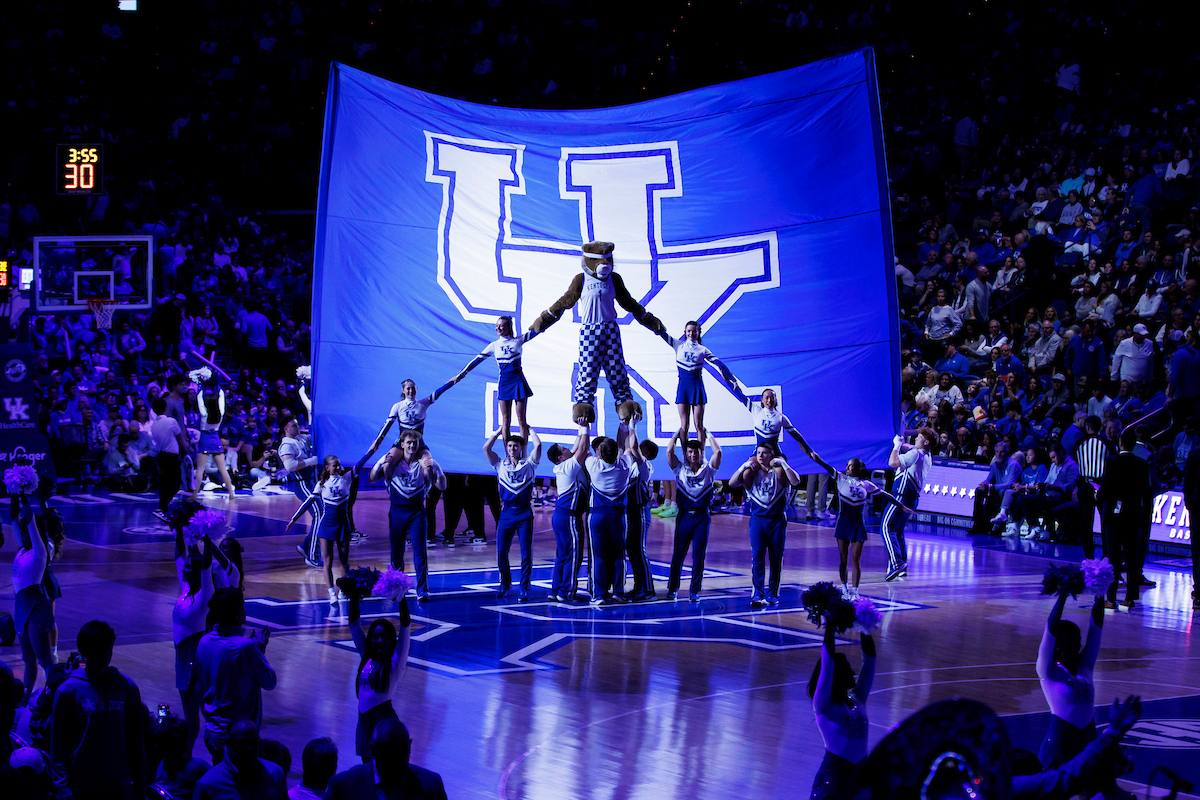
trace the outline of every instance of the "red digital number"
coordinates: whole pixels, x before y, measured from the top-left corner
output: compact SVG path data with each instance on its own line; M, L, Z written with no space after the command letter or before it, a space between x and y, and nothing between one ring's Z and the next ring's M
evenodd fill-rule
M79 188L86 189L92 189L94 186L94 173L95 169L93 164L89 163L85 163L80 166L79 171Z
M67 164L65 167L67 171L65 176L66 180L64 187L66 189L74 189L79 188L79 182L78 165L72 164Z

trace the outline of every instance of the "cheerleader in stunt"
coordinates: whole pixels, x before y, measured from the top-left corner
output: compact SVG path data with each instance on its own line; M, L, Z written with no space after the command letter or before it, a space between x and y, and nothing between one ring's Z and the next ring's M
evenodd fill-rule
M515 407L521 439L526 442L530 440L526 414L527 399L532 396L532 390L524 377L521 365L521 353L523 345L537 335L536 331L528 331L520 337L514 336L512 316L502 316L497 319L495 327L498 338L489 344L450 381L448 385L454 385L490 356L494 357L499 369L500 432L507 438L511 431L511 414Z
M680 421L680 432L679 441L687 443L690 422L694 421L697 434L696 440L702 443L707 440L707 433L704 427L704 415L707 397L703 382L703 365L706 360L718 368L727 383L737 383L728 369L707 347L701 344L701 326L694 320L686 323L682 339L676 339L664 331L660 335L675 351L678 376L676 403Z

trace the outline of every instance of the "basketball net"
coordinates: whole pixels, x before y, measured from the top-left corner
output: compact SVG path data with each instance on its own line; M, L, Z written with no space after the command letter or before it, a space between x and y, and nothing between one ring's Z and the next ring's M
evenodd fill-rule
M113 300L95 298L87 300L87 305L93 317L94 322L97 329L110 330L112 325L113 317L117 303Z

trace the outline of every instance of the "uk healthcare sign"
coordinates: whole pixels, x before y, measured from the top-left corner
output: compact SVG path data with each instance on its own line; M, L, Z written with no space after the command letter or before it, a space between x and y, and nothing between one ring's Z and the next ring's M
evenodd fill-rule
M873 52L865 50L801 67L624 107L574 111L538 111L482 106L424 93L336 63L332 66L327 101L315 244L314 319L314 414L318 450L350 458L366 450L409 377L423 397L445 382L495 338L495 318L510 314L520 332L564 293L580 269L580 245L594 239L615 242L614 263L631 295L681 339L688 320L702 324L704 344L727 364L751 396L775 388L784 411L822 456L837 462L853 456L882 467L898 424L898 327L885 167ZM429 408L424 438L445 470L488 472L480 446L499 421L495 361L481 365ZM532 389L527 419L546 443L573 441L572 400L580 325L577 309L523 347L523 370ZM664 446L679 425L674 352L627 314L619 320L626 364L635 397L647 411L642 433ZM750 414L714 371L706 369L706 425L726 449L726 469L747 457L755 441ZM613 436L618 420L603 376L597 398L597 428ZM785 449L798 466L801 452L789 442ZM657 475L668 474L663 453Z

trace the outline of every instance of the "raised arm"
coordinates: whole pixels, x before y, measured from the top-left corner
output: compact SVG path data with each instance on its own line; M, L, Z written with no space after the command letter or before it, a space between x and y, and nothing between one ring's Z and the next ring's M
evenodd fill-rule
M721 465L723 453L719 444L710 430L708 433L708 437L714 451L709 461L711 468L717 470Z
M559 320L564 312L573 307L581 297L583 284L583 273L579 272L573 278L566 292L545 311L534 320L529 330L540 333Z
M303 383L301 383L298 389L298 395L306 411L308 418L311 422L313 413L311 400Z
M722 360L710 352L706 355L706 360L713 364L718 370L727 385L737 386L737 382L732 373Z
M492 344L490 343L478 354L457 374L448 382L447 386L452 386L463 379L466 375L490 357L493 351Z
M529 457L530 462L536 465L540 462L542 451L542 442L536 431L530 429L530 442L533 446L533 450Z
M1090 619L1089 629L1086 640L1080 659L1080 666L1090 670L1094 669L1101 643L1104 614L1104 598L1096 597L1093 603Z
M392 661L392 675L397 677L401 670L406 669L410 647L411 631L411 617L406 598L401 596L398 609L399 625L398 638Z
M639 416L633 416L630 421L628 435L626 441L626 452L631 455L635 462L639 464L644 463L645 459L640 450L637 429L637 424L640 420Z
M861 645L863 653L863 663L856 682L855 693L861 703L865 703L872 687L876 669L876 647L873 637L868 633L863 633L861 637Z
M890 493L879 488L877 494L887 501L898 507L898 508L906 513L910 513L912 510L907 507L898 499Z
M835 635L831 625L827 624L825 630L823 644L820 650L820 669L813 697L813 707L815 712L823 715L831 702L834 668Z
M615 292L615 299L621 307L632 314L641 325L656 333L660 333L665 330L664 324L656 317L648 311L630 295L619 273L614 272L611 276Z
M810 446L798 430L791 426L789 421L784 427L792 437L797 441L803 452L823 466L833 474L833 470L829 467L818 460L814 454Z
M484 443L483 448L486 457L491 467L496 467L501 461L500 457L495 454L493 448L496 441L503 432L498 428Z
M898 435L893 438L893 448L889 456L889 467L893 469L897 469L901 467L900 457L902 445L902 438Z
M731 477L729 483L730 487L736 488L744 485L750 481L753 475L759 468L757 461L752 459L735 471Z
M1036 672L1039 678L1048 678L1054 665L1054 655L1058 625L1067 599L1066 594L1060 594L1048 618L1039 647L1036 665Z
M669 468L674 472L678 470L682 465L675 453L675 449L678 441L678 430L672 434L672 435L667 447L667 457ZM1200 453L1200 449L1196 452Z
M379 433L367 451L360 459L355 466L355 470L361 470L365 464L374 454L378 450L391 426L393 418L389 417L388 421L384 427Z
M211 549L212 558L216 560L222 571L228 575L231 582L235 586L240 584L241 576L237 566L231 561L219 547L213 546ZM211 575L211 560L205 568Z
M577 444L574 457L581 466L585 464L590 451L590 427L585 417L579 417L576 421L579 426L579 435L577 439Z

